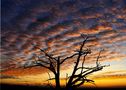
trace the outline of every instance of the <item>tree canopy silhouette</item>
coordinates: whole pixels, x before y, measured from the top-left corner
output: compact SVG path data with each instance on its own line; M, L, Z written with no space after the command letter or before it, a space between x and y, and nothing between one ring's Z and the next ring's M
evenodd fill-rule
M90 54L91 54L91 49L84 49L84 46L86 42L89 37L84 35L85 34L81 34L82 39L83 37L83 41L80 45L79 49L77 50L71 55L62 59L61 56L54 57L53 54L50 54L44 50L40 48L36 45L33 46L37 48L43 53L44 57L45 55L46 60L41 59L39 56L35 56L38 58L36 59L29 65L28 66L26 62L24 66L26 68L30 67L34 67L39 66L49 69L54 75L56 77L52 78L51 78L49 73L48 72L49 78L48 80L50 80L54 79L55 81L56 87L54 88L59 89L61 88L60 81L61 63L62 65L65 61L70 59L76 56L76 60L75 63L74 61L75 65L73 69L72 73L69 77L67 74L66 79L66 86L65 88L67 89L76 88L80 86L86 82L94 83L94 81L90 79L87 78L87 76L95 72L99 71L103 69L103 67L106 67L106 65L100 65L99 61L100 55L102 51L101 49L96 59L96 66L92 67L87 67L83 66L85 65L86 56ZM81 67L79 64L81 60L82 57L83 59L81 63ZM76 72L79 71L79 73ZM51 85L50 82L49 85Z

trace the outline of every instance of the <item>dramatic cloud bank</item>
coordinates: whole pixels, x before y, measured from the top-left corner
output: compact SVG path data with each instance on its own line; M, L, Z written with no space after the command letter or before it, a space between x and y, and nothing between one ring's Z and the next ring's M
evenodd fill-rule
M103 47L104 51L101 56L103 56L102 61L105 60L109 61L110 60L122 60L126 59L126 0L2 0L2 20L1 24L2 24L1 39L2 43L1 46L1 70L5 70L19 67L24 64L25 61L30 60L34 57L34 53L39 53L38 49L34 48L32 44L37 44L41 48L46 50L51 53L55 55L68 56L74 52L74 50L78 49L80 43L82 42L83 38L80 37L80 34L88 34L90 37L87 42L86 47L91 48L93 52L91 56L88 61L93 63L99 51Z

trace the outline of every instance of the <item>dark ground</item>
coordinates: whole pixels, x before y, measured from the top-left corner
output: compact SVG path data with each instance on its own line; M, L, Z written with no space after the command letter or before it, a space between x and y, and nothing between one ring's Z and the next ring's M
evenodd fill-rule
M31 86L15 85L1 84L0 86L0 90L56 90L51 88L45 87ZM105 90L103 89L107 90L109 89L112 90L118 90L116 89L121 90L126 90L126 87L116 87L112 88L86 88L72 89L73 90ZM61 88L63 89L59 89L62 90L67 90L65 88Z

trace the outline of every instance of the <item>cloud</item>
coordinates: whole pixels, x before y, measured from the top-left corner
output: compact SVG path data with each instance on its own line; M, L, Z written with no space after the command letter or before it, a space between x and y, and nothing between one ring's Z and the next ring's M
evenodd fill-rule
M124 48L126 47L124 44L126 43L125 38L126 40L126 33L125 5L125 1L123 0L102 0L86 1L86 2L82 0L76 1L77 0L70 1L64 0L58 1L60 0L48 0L40 0L36 1L32 0L24 1L26 0L18 1L13 1L4 0L8 2L3 2L1 3L5 6L2 6L2 25L1 40L2 42L1 47L2 55L7 57L11 59L9 60L2 59L2 66L3 70L5 69L9 69L19 67L21 62L22 63L27 60L28 60L32 57L34 53L40 54L37 49L34 48L32 44L35 43L41 48L45 49L51 53L55 55L69 56L70 54L74 52L74 50L78 49L82 41L82 38L80 37L80 33L87 34L91 37L87 40L86 47L90 47L94 52L93 54L94 56L90 58L89 62L92 62L97 55L98 51L100 48L104 48L105 50L102 55L108 59L111 60L115 60L115 58L122 58L120 57L126 58L125 56L125 52Z
M94 74L93 79L102 78L102 79L105 78L109 78L107 77L111 78L115 78L113 77L118 78L119 76L119 78L123 77L121 78L125 78L126 76L125 70L121 70L123 71L113 71L101 73L101 75L95 75Z
M18 78L14 76L4 75L0 75L0 78L3 79L18 79Z

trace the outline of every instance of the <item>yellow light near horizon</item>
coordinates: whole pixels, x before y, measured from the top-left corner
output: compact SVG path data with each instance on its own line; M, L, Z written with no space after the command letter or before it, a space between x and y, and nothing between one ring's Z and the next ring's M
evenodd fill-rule
M123 86L121 87L126 87L126 76L120 77L121 76L116 77L117 76L113 77L104 77L93 79L95 81L95 85L94 85L90 83L85 83L80 87L98 87L96 88L105 87L119 87ZM30 85L39 86L43 86L48 84L48 81L47 81L43 80L45 79L41 80L40 77L47 78L47 76L44 77L43 75L39 75L35 76L26 76L19 79L2 79L1 82L4 83L10 84L23 85ZM66 84L66 79L64 78L65 79L61 79L60 82L61 86L65 86ZM52 81L49 81L54 87L55 85L55 80L50 80Z
M110 77L106 78L96 79L95 82L98 88L99 87L118 87L125 86L126 88L126 75L124 78L116 77L112 78L114 77L108 78Z
M115 68L115 66L113 65L109 66L111 67L107 67L101 71L94 73L90 75L86 78L92 79L94 80L97 87L110 87L121 86L125 86L126 88L126 70L118 70L112 69L112 67ZM49 84L47 83L49 82L45 80L49 79L49 77L47 73L37 74L33 75L35 74L26 75L22 74L24 75L20 75L18 72L16 75L18 76L15 76L15 74L13 75L11 74L13 73L12 71L10 75L10 73L3 73L3 75L7 75L6 74L11 76L14 76L17 78L11 78L1 79L1 82L0 83L14 84L25 85L30 85L41 86ZM61 80L61 82L60 82L63 87L66 83L66 74L68 74L70 76L73 69L71 65L70 68L65 69L67 70L62 70L60 74ZM86 87L95 87L95 85L88 83L83 83L85 84L81 86L84 87L82 86ZM51 81L50 82L54 87L55 83L55 80L53 80ZM53 73L49 72L52 79L54 77ZM28 72L32 72L31 68L30 70L26 71ZM117 66L120 67L120 65ZM16 70L15 71L16 73ZM120 75L122 76L119 76Z

